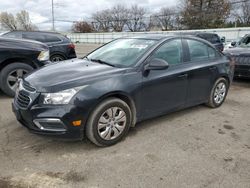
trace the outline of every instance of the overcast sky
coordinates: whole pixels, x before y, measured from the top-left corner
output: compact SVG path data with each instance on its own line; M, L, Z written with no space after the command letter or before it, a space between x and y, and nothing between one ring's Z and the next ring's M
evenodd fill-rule
M91 18L91 14L97 11L104 9L109 8L116 4L123 2L119 0L54 0L55 8L55 20L69 20L78 21L83 19L87 20ZM24 10L29 11L32 22L38 26L42 30L47 30L51 29L51 0L0 0L0 12L5 11L15 14L20 11ZM176 0L125 0L127 6L134 4L137 4L146 8L149 12L154 12L158 11L161 7L168 6L172 6L176 4ZM61 31L66 30L71 28L72 23L62 22L56 22L56 29Z

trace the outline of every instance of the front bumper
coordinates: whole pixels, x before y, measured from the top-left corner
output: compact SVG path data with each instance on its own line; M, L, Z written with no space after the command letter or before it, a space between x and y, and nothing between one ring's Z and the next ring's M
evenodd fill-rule
M17 104L14 101L12 104L12 108L17 120L31 132L37 134L50 136L61 139L76 140L80 140L84 138L84 126L86 122L84 117L84 112L73 105L55 106L40 106L38 105L32 106L28 109L24 110L19 108ZM73 126L72 122L76 120L81 120L81 126Z

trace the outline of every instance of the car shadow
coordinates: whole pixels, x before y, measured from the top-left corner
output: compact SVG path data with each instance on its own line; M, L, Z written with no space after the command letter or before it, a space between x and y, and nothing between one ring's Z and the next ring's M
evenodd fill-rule
M5 94L0 90L0 100L5 99L11 99L11 97L10 97Z
M246 78L234 78L233 83L233 85L238 86L239 86L246 88L250 88L250 79Z
M86 150L91 151L89 150L93 150L97 152L100 150L110 150L110 151L118 149L120 144L121 145L125 143L127 139L131 139L138 134L139 134L147 129L149 129L154 126L158 126L160 124L170 124L181 116L186 116L184 115L192 114L196 111L205 110L209 110L209 108L204 105L200 105L198 106L192 107L165 115L147 120L137 123L136 126L130 129L127 136L120 142L115 145L111 147L98 147L92 143L86 138L85 137L83 141L74 141L60 140L51 138L43 143L39 144L40 145L31 146L31 149L35 151L36 152L40 152L46 149L48 153L49 151L54 152L55 150L60 151L65 151L75 153L82 152ZM188 124L186 125L182 125L185 126L192 126ZM42 136L43 139L46 139L46 137Z

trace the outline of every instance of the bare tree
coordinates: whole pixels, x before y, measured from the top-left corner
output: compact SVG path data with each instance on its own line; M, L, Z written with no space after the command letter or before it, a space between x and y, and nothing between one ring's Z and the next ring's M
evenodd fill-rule
M182 23L189 29L211 28L223 27L230 13L231 6L229 0L182 0Z
M14 18L13 14L5 12L2 12L0 15L0 20L1 26L5 29L13 31L11 30L17 30L17 23L15 17Z
M161 29L167 31L165 30L170 30L174 29L175 24L176 20L176 11L174 7L163 7L158 13L153 16L153 19L154 17L156 24L157 22L157 26L161 28Z
M128 18L129 13L128 9L123 5L119 4L115 6L110 9L110 16L109 21L110 19L110 25L113 30L114 31L119 32L123 31L125 25L126 25Z
M72 27L72 31L74 32L83 33L89 33L93 31L92 25L85 21L78 21L80 22L75 22Z
M250 1L244 1L246 2L239 3L234 5L233 8L232 15L239 24L243 26L249 26L250 24Z
M145 31L147 27L146 28L146 24L144 20L145 19L144 17L146 13L146 9L141 7L138 7L138 5L132 5L128 11L128 18L126 24L129 30L133 32L141 31L143 30Z
M16 20L19 26L20 27L18 28L26 31L30 31L35 30L38 28L34 25L33 25L30 19L29 14L27 11L23 10L22 11L16 14Z
M92 23L92 25L95 31L101 31L108 32L110 28L110 13L109 9L101 11L95 13L95 14L92 15L92 19L94 20Z

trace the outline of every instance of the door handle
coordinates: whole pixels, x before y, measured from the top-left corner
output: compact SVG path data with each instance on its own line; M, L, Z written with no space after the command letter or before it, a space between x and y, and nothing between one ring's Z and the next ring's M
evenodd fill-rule
M177 77L179 78L185 78L189 75L187 74L182 74Z

